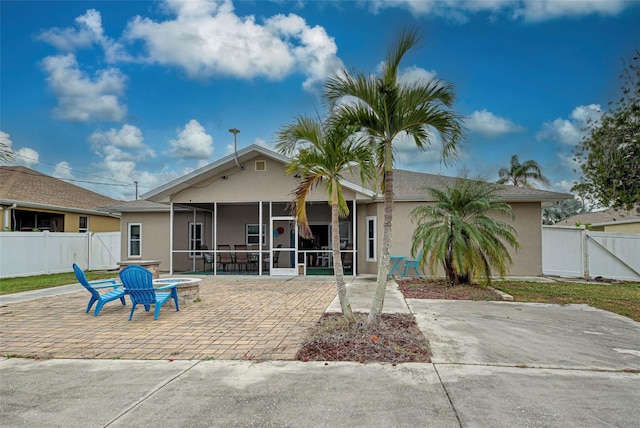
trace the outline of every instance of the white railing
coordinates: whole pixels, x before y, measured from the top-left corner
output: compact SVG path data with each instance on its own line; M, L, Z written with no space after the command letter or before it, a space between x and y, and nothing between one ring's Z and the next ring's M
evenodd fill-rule
M597 232L571 227L556 227L544 226L542 233L542 260L543 274L571 277L601 277L610 279L629 280L635 281L640 280L640 234L628 233Z
M72 264L76 262L83 270L106 269L116 269L120 260L120 244L121 236L120 232L88 233L59 233L43 231L45 232L0 232L0 278L59 273L72 271Z

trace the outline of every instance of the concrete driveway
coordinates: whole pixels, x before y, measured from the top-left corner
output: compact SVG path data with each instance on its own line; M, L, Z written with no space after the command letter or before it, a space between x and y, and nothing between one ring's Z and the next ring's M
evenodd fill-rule
M569 306L510 303L404 300L391 282L387 294L389 306L413 313L432 346L434 363L401 365L280 361L216 360L101 360L65 359L37 360L12 358L0 361L0 422L1 426L80 427L184 427L337 427L417 427L559 427L638 427L640 412L640 323L583 305ZM357 311L365 307L376 283L359 280L349 288Z

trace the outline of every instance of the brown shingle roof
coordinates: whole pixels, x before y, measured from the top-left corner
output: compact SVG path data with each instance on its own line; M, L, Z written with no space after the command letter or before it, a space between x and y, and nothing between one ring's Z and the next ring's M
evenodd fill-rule
M608 210L578 214L558 222L553 225L556 226L575 226L576 223L598 225L596 224L634 220L640 221L640 215L633 211L629 211L610 209L606 209Z
M22 166L0 166L0 200L10 201L54 207L92 211L104 206L122 202L102 195Z
M420 172L394 169L394 198L397 200L427 200L427 192L423 189L427 187L441 188L455 185L457 178ZM501 194L505 201L510 202L523 201L556 201L572 198L570 194L535 189L531 189L507 185L498 185L502 189ZM349 175L344 178L358 185L362 185L361 181L357 175ZM371 188L371 183L364 187Z

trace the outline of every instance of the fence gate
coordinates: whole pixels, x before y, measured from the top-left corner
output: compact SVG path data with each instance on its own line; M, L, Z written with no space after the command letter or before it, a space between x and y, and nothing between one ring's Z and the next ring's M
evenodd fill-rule
M542 235L543 253L543 274L573 277L602 277L610 279L629 280L635 281L640 280L640 234L629 234L605 232L597 232L571 227L544 226Z

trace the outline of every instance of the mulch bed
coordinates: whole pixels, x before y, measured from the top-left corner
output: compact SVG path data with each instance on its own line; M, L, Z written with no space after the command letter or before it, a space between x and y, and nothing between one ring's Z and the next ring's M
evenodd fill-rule
M356 313L357 323L350 326L345 322L341 313L329 313L323 315L312 329L296 356L297 361L351 361L364 363L369 362L386 362L394 364L406 362L430 362L431 354L428 341L418 328L412 314L382 314L379 326L370 332L365 326L367 314ZM492 301L503 300L496 292L486 287L471 285L451 286L441 279L427 279L416 278L396 281L405 298L422 299L473 300Z
M460 285L452 286L441 279L410 278L412 279L397 280L399 287L405 298L420 299L468 300L481 301L495 301L502 300L501 296L491 289L486 287L475 285Z
M323 315L312 330L296 356L296 360L307 361L352 361L364 363L369 362L388 362L393 364L403 362L430 362L431 355L428 342L418 328L412 315L408 314L382 314L380 322L376 329L370 330L365 327L367 314L356 313L357 322L349 326L340 313L328 313Z

